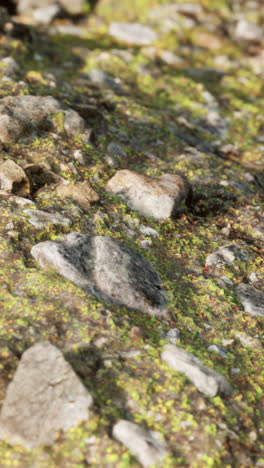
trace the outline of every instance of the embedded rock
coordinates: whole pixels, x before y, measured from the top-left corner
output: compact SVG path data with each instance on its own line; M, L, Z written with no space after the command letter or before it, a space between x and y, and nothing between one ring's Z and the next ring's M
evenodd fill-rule
M56 192L59 197L63 199L67 198L77 203L78 206L84 211L88 211L91 205L99 200L99 195L95 192L87 181L82 183L70 184L61 184L56 187Z
M58 225L69 226L72 224L70 219L67 218L59 214L45 212L45 211L33 209L26 209L22 211L29 216L29 221L34 227L42 229L49 225Z
M42 268L55 270L74 283L107 303L111 303L143 311L152 315L164 316L166 312L164 310L167 300L162 288L159 276L145 258L130 248L109 237L97 236L92 236L76 232L72 232L59 240L42 242L34 246L31 250L32 255Z
M74 136L83 131L85 125L83 120L78 113L70 109L64 108L56 99L51 96L38 96L25 95L21 96L11 96L0 99L0 140L4 145L8 145L19 140L23 136L34 133L37 131L55 131L63 133L66 132L67 135Z
M17 0L18 12L23 14L35 9L42 7L43 8L54 6L58 3L70 14L82 14L85 3L85 0L60 0L57 2L54 0Z
M19 196L24 197L28 196L30 192L30 184L29 180L27 176L21 167L16 164L13 160L6 160L0 164L0 189L14 194Z
M190 192L190 186L186 179L182 176L175 174L164 174L158 178L155 178L129 170L119 170L108 182L106 186L106 190L114 194L119 195L123 198L127 199L131 208L139 212L143 215L152 217L160 220L175 216L187 198Z
M225 264L230 265L236 260L241 261L245 261L249 260L245 252L238 245L234 244L229 244L220 248L213 253L208 256L206 260L206 266L212 267L212 268L216 267L216 268L220 267Z
M120 420L113 426L113 436L120 442L127 447L138 460L144 468L146 468L154 465L162 467L162 460L168 453L167 445L164 441L160 440L160 436L159 433L153 431L149 431L143 428L138 425L126 420Z
M155 31L148 27L137 23L112 23L109 28L109 32L112 37L128 44L141 46L153 44L152 43L157 40L157 35Z
M216 396L218 394L223 394L230 395L232 391L231 387L227 380L223 376L212 369L206 366L196 357L183 349L172 344L165 345L161 356L164 361L173 369L180 372L183 372L196 387L199 391L207 396L212 397Z
M55 441L57 433L61 430L66 431L81 422L89 419L89 409L92 404L92 398L75 373L70 365L64 358L60 350L45 340L31 347L23 354L13 379L8 387L7 392L2 408L0 418L0 438L14 445L21 444L28 448L33 448L42 445L51 445Z
M264 316L264 293L253 286L244 283L240 283L236 288L237 296L243 305L245 311L254 316Z

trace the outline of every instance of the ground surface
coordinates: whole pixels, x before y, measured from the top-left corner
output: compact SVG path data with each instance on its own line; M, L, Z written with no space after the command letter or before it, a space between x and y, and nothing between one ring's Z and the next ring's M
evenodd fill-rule
M0 35L1 57L12 56L20 66L16 76L0 82L0 97L23 94L51 95L79 111L79 103L90 105L84 116L88 125L94 130L94 141L85 144L79 136L72 138L51 134L26 140L1 150L0 159L12 159L23 168L30 163L48 163L54 173L72 182L88 180L100 196L100 201L85 212L76 210L75 203L48 195L36 198L34 188L31 197L38 209L61 214L72 220L72 226L49 226L39 230L31 225L13 200L3 196L1 201L0 236L1 311L0 320L0 396L2 400L24 350L36 342L47 339L61 349L94 398L93 419L58 437L54 447L30 451L1 442L0 447L0 467L113 467L120 468L140 466L128 450L111 437L112 425L120 418L130 419L146 428L160 432L168 444L170 452L162 467L264 467L262 438L263 434L263 382L262 317L252 315L245 311L235 292L236 284L247 283L260 290L264 283L261 216L263 211L264 96L263 81L264 72L263 41L236 38L235 30L239 15L263 26L260 3L200 0L200 12L180 13L177 21L154 9L166 4L161 1L102 0L91 15L81 20L82 35L56 34L34 26ZM54 239L73 230L101 235L110 235L143 254L159 273L168 296L170 317L166 321L123 308L103 304L57 274L42 271L30 255L30 250L38 241ZM116 170L112 165L155 176L168 172L182 172L194 187L192 201L177 218L159 221L143 217L129 208L120 198L106 193L104 187ZM167 332L176 327L180 333L179 345L225 376L235 390L231 398L206 398L181 374L170 370L159 358ZM113 21L140 22L154 28L159 38L149 46L127 45L109 36L108 27ZM217 269L205 266L207 256L228 243L235 243L247 254L248 260L235 262ZM112 73L109 83L95 84L86 75L96 69ZM156 238L145 237L138 229L139 224L153 227L160 235ZM122 146L124 155L110 154L109 145L112 141ZM224 349L225 356L208 349L211 344ZM80 162L72 156L79 149L85 159Z

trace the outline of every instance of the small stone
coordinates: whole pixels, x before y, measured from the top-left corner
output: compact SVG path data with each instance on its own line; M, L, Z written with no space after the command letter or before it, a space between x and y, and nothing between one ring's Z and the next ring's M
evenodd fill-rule
M85 165L85 159L82 151L80 150L75 150L73 154L73 156L80 164Z
M55 4L53 4L48 6L37 8L34 10L33 15L34 18L37 23L46 25L50 24L60 11L60 7Z
M158 37L155 31L148 27L137 23L111 23L109 30L110 35L119 40L132 45L138 45L140 46L149 45L156 41Z
M152 247L153 244L151 240L148 240L144 239L146 240L141 240L140 243L141 247L145 249L147 249L151 247Z
M207 396L212 397L216 396L218 394L223 394L230 395L232 391L231 387L227 380L223 376L212 369L206 366L196 357L190 353L172 344L168 344L164 346L161 357L169 366L171 368L177 371L184 373L196 387L199 391Z
M42 268L55 270L77 285L105 302L126 306L130 308L140 310L151 315L164 316L167 299L162 289L159 276L143 256L130 248L109 237L87 235L77 232L73 232L56 241L48 241L37 244L31 249L31 254Z
M77 203L78 206L85 212L89 211L91 204L97 202L100 198L98 194L93 190L88 181L82 183L70 184L61 184L56 187L56 193L60 198L65 199L69 199Z
M71 137L74 137L83 132L84 132L85 128L85 122L83 118L75 111L71 109L69 110L64 111L64 129L67 135Z
M159 56L163 62L164 62L168 65L177 65L182 64L183 61L181 57L178 56L172 52L168 50L163 50L165 51L161 51Z
M178 341L179 344L180 338L180 333L179 329L175 328L171 328L165 335L164 338L169 341L171 342L169 343L176 345Z
M224 349L221 347L217 345L211 345L208 347L208 351L217 353L221 358L226 359L228 358L228 356Z
M243 305L245 311L254 316L264 316L264 293L253 286L244 283L240 283L236 288L237 298L240 300Z
M141 464L145 468L155 465L156 466L162 467L162 461L165 456L168 455L168 450L167 445L164 441L160 440L160 434L156 432L144 429L138 425L126 420L120 420L113 426L113 437L116 439L128 448Z
M215 252L209 255L206 260L206 266L214 268L218 268L225 264L230 265L236 260L241 261L248 261L248 258L246 254L239 245L235 244L229 244L220 248Z
M24 197L28 196L30 192L30 184L29 180L27 176L21 167L17 165L13 160L7 160L0 164L0 189L8 192L12 192L14 194L19 196Z
M6 75L12 75L19 71L19 66L17 62L15 61L13 57L4 57L6 58L0 59L0 63L4 63L5 64L4 73Z
M244 19L242 19L237 23L235 31L235 37L240 40L251 41L261 41L263 38L263 28L254 23L249 22Z
M41 229L46 227L49 225L58 225L69 226L72 224L71 220L59 214L45 212L45 211L38 210L32 209L27 209L23 210L23 214L24 213L29 216L29 217L28 221L35 227Z
M117 143L113 142L111 142L107 147L107 151L113 156L119 158L126 158L127 155L125 151L122 146Z
M132 209L136 210L145 216L149 216L160 220L175 216L185 201L190 191L190 186L185 178L176 174L164 174L158 178L154 178L129 170L119 170L108 182L106 186L106 190L114 194L120 195L123 198L127 199Z
M2 408L0 418L0 440L6 440L13 445L21 444L27 448L32 448L44 445L50 445L54 443L59 430L67 431L81 422L89 419L89 409L92 404L92 397L74 372L70 365L64 358L60 350L48 342L44 341L36 344L25 351L20 361L12 381L8 386L7 393Z
M254 349L262 349L262 343L257 339L252 337L244 332L236 331L234 333L236 337L240 342L243 346L248 346Z
M139 232L144 235L150 237L154 238L158 238L160 235L156 230L148 226L142 225L140 225L139 228Z

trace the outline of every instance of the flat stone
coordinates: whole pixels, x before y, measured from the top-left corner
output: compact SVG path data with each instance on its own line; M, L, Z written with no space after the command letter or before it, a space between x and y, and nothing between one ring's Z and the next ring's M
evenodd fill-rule
M6 160L0 164L0 189L14 194L19 196L24 197L28 196L30 192L30 184L29 180L27 176L21 167L17 165L14 161L10 160Z
M160 434L156 432L146 430L138 425L126 420L120 420L113 426L113 437L116 439L128 448L141 464L145 468L155 465L156 466L162 467L162 462L165 456L168 455L168 450L167 445L164 441L160 440Z
M225 264L229 265L233 264L236 260L241 261L248 261L248 257L244 251L243 251L239 245L235 244L229 244L219 248L213 253L208 256L206 260L206 266L218 268Z
M159 276L143 256L121 243L109 237L97 236L92 236L76 232L73 232L56 241L48 241L37 244L31 249L31 254L42 268L55 270L74 283L107 303L111 303L143 311L152 315L164 316L166 312L164 310L167 300L162 288Z
M81 422L89 419L89 409L92 404L92 398L75 373L70 365L64 358L60 350L45 340L31 347L23 354L13 379L8 387L7 392L2 408L0 418L0 438L14 445L21 444L27 448L31 448L53 444L59 431L67 431Z
M184 177L176 174L164 174L158 178L153 178L149 176L128 170L119 170L108 182L106 186L107 191L120 196L126 199L131 207L145 216L149 216L160 220L175 216L187 198L190 191L190 185Z
M149 45L156 41L158 37L155 31L148 27L138 23L111 23L109 30L110 35L116 39L132 45Z
M60 11L60 7L56 4L51 4L51 5L38 8L35 9L33 13L34 18L37 23L46 25L50 24Z
M70 184L61 184L56 187L56 193L59 197L63 199L67 198L77 203L77 204L84 212L89 211L91 204L97 202L100 198L98 194L93 190L88 181L82 183Z
M236 27L235 32L234 34L237 39L248 41L260 41L262 40L264 36L262 27L254 23L248 21L244 19L242 19L237 23Z
M74 15L83 13L83 8L86 0L60 0L56 2L53 0L16 0L18 12L24 14L22 13L27 13L35 9L39 9L40 5L43 9L52 6L54 7L56 3L59 3L69 13Z
M231 387L227 380L220 374L205 365L196 357L183 349L172 344L166 344L161 355L162 359L168 364L170 368L180 372L183 372L186 376L196 387L199 391L209 397L213 397L219 394L231 395L232 391Z
M70 219L63 216L59 214L45 212L45 211L33 209L26 209L22 211L30 218L28 220L34 227L42 229L49 225L57 225L70 226L72 223Z
M236 287L236 291L238 299L240 300L243 305L245 311L254 316L264 316L264 293L253 286L245 283L241 283Z

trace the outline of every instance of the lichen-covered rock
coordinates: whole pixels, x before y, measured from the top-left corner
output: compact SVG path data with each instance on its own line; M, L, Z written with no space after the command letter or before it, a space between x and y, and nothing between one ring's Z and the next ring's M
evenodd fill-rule
M127 447L138 460L144 468L146 468L154 465L158 467L162 467L162 461L167 454L168 456L168 450L166 442L162 441L158 433L153 431L149 431L132 422L125 420L120 420L113 426L113 436L120 442Z
M137 23L111 23L109 30L110 35L119 40L132 45L149 45L157 40L157 36L156 32L147 26Z
M57 433L61 430L66 431L81 422L89 419L89 409L92 404L92 397L83 385L69 364L64 358L60 350L45 340L29 348L23 354L13 379L8 387L7 392L2 408L0 418L0 438L14 445L21 444L28 448L37 447L41 445L51 445L55 441Z
M23 169L19 166L12 160L6 160L0 164L0 189L14 194L19 196L24 197L28 196L30 192L30 183L28 178Z
M37 131L43 132L54 131L65 133L70 136L74 136L83 131L85 127L82 117L76 112L71 109L65 108L56 99L51 96L38 96L25 95L21 96L11 96L0 99L0 140L4 145L8 145L19 140L23 136L29 135ZM58 125L58 119L62 125Z
M149 216L160 220L175 216L189 195L190 189L190 185L184 177L176 174L162 174L159 178L155 178L129 170L119 170L108 182L106 186L106 190L127 199L131 207L145 216Z
M77 203L78 206L84 211L89 211L91 204L97 202L100 198L98 194L93 190L88 181L82 183L70 184L61 184L56 187L56 193L59 197L63 199L67 198Z
M187 376L200 392L205 394L206 396L213 397L219 394L223 394L230 395L232 392L231 386L223 376L206 366L196 357L178 346L172 344L168 344L164 346L161 358L173 369L182 372Z
M245 311L252 315L259 316L264 316L264 293L253 286L245 283L240 283L236 288L237 296L243 305Z
M55 270L85 290L93 294L103 301L120 305L124 305L130 308L137 309L150 314L163 316L165 314L166 296L162 290L159 275L145 259L144 257L125 245L109 237L95 236L74 232L58 240L42 242L34 246L31 250L32 255L42 268Z

